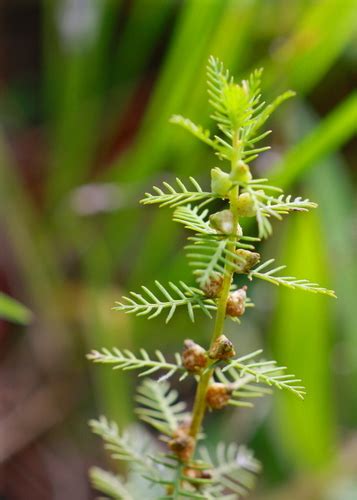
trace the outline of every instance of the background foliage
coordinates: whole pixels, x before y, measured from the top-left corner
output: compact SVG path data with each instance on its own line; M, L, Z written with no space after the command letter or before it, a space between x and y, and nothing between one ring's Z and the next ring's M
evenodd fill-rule
M253 414L239 413L208 418L213 443L230 436L252 446L266 467L254 498L346 500L356 497L357 345L355 302L357 297L355 136L357 119L356 72L357 0L279 1L239 0L103 0L34 2L3 2L1 6L0 177L1 243L0 257L2 290L27 306L33 314L1 296L0 309L3 316L14 321L1 324L1 394L0 419L2 475L0 489L5 498L50 498L53 491L60 498L92 498L86 475L88 466L106 461L86 424L90 416L103 413L122 424L133 421L132 395L135 376L114 376L107 367L95 367L85 361L85 353L103 346L135 349L159 345L164 354L180 350L183 338L192 336L207 341L209 324L203 319L192 326L186 314L165 327L159 319L148 322L109 310L124 292L144 282L190 279L182 247L183 229L171 223L168 212L139 207L137 202L152 185L192 175L203 180L214 165L205 147L168 123L168 117L178 112L208 126L205 86L205 64L210 53L221 59L241 78L253 68L264 66L265 93L268 99L291 87L298 95L273 117L272 150L262 154L254 169L262 178L267 171L278 185L319 203L318 211L275 224L276 239L259 248L265 259L280 254L292 275L303 276L337 290L338 301L278 288L274 295L263 282L252 290L257 309L248 313L241 326L233 325L230 337L247 352L261 346L303 379L309 395L303 404L288 394L259 404ZM189 405L192 386L184 384Z

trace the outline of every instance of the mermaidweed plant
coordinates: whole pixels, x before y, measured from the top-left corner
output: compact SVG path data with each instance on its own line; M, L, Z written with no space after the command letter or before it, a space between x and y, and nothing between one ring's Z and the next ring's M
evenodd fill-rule
M212 336L209 347L202 347L192 340L185 340L183 352L168 359L158 350L151 356L142 348L138 354L119 349L94 351L88 356L93 362L112 364L116 369L138 370L141 377L160 372L159 380L145 379L137 390L138 417L158 431L166 443L167 451L140 449L130 437L104 418L91 422L92 430L103 438L113 457L130 464L135 473L127 483L121 478L96 468L91 471L92 483L107 495L120 499L130 499L143 497L138 484L144 484L144 498L179 499L187 498L206 499L215 498L236 499L244 495L251 489L260 466L249 450L231 443L219 445L214 456L197 444L202 438L202 423L207 410L220 410L227 406L252 407L251 399L269 394L271 387L287 390L303 400L305 392L300 379L285 373L286 368L260 358L261 350L238 357L232 343L223 333L226 318L237 321L252 304L247 295L247 286L236 287L233 277L245 275L249 280L261 279L276 285L334 296L334 292L307 280L279 274L285 266L274 267L274 258L260 264L260 254L255 251L254 243L272 234L271 218L281 219L283 214L315 208L316 204L306 199L285 197L279 188L269 185L267 179L253 179L249 165L259 154L270 148L257 146L271 131L260 131L271 114L283 101L294 95L289 90L267 105L261 100L260 85L262 70L255 71L248 79L236 84L220 62L211 56L208 65L208 93L218 131L216 136L182 116L173 116L171 122L180 125L213 149L219 159L230 163L229 172L218 168L211 169L211 191L204 191L193 177L188 184L177 178L175 186L165 182L142 200L143 205L156 204L174 209L173 219L192 232L185 250L198 285L194 286L182 282L163 284L157 281L153 290L143 286L139 293L131 292L114 309L150 318L165 314L167 323L179 307L184 307L193 322L198 311L215 318ZM178 392L171 389L166 379L178 373L180 381L190 375L198 381L192 412L187 412L185 403L178 401ZM247 217L257 218L258 237L244 235L239 221ZM208 204L221 199L227 205L223 210L209 214ZM138 475L142 476L144 483L139 483Z

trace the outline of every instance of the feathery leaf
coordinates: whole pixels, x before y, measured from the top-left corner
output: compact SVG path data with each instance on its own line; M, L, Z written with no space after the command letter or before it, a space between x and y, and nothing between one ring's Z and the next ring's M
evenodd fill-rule
M210 138L210 131L203 129L202 125L197 125L189 119L184 117L180 115L174 115L169 119L170 123L179 125L180 126L208 145L212 147L216 147L215 141Z
M205 447L199 449L201 458L206 462L212 464L212 485L207 488L207 492L214 498L226 498L221 496L227 492L236 495L231 498L240 498L247 495L254 487L256 476L260 471L261 467L259 462L253 456L252 452L248 450L243 446L239 446L234 443L227 445L221 442L217 446L214 459Z
M283 265L269 270L266 270L276 259L270 259L249 272L248 279L258 278L269 282L278 286L281 285L293 289L298 289L314 293L318 293L330 296L336 298L336 293L332 290L326 289L317 284L305 279L297 279L296 277L288 276L276 276L276 273L287 267Z
M240 398L239 391L244 385L239 383L241 379L245 380L248 384L252 382L265 384L265 385L277 387L278 389L290 391L303 400L306 393L304 387L298 384L302 382L293 375L285 374L286 367L278 367L276 361L269 361L261 360L257 361L254 359L263 352L259 350L252 353L233 360L228 361L226 366L222 369L222 373L228 372L227 374L233 378L232 389L236 392L235 396ZM252 375L252 379L247 378L246 375ZM232 372L233 368L237 373ZM249 364L245 362L250 361Z
M96 363L107 364L114 365L113 369L132 370L138 370L141 372L138 376L145 376L161 370L167 371L167 373L160 377L159 381L166 380L178 371L184 370L180 354L175 353L175 363L168 362L161 351L157 350L155 352L157 359L151 359L149 355L144 349L140 349L141 358L137 356L127 349L121 350L114 347L111 352L108 348L103 348L102 351L94 350L86 357Z
M142 287L144 294L130 292L130 297L122 297L122 302L116 302L115 310L122 311L129 314L134 314L138 316L147 316L151 319L157 316L163 311L168 311L166 319L167 324L174 314L178 306L185 306L191 320L194 321L194 310L199 309L209 317L211 317L210 311L216 309L216 305L213 301L206 298L201 290L187 285L181 281L176 285L170 282L166 288L158 281L154 281L160 293L160 297L143 285Z
M171 436L187 415L185 402L177 402L178 394L176 390L170 389L169 383L159 383L153 380L147 379L138 387L136 400L141 406L136 409L136 413L139 415L140 419L149 424L160 432L166 435Z
M199 213L199 207L192 207L189 205L185 206L179 207L174 211L173 218L174 221L183 224L186 229L189 229L197 233L210 234L217 234L217 232L212 228L207 219L208 211L209 210L205 209Z
M278 188L264 184L266 179L259 179L258 182L251 182L248 184L243 185L243 192L248 192L253 200L258 225L259 235L262 238L266 238L272 234L272 227L271 222L268 220L271 216L281 221L282 215L297 211L308 211L309 209L316 208L317 204L310 201L310 200L299 197L293 199L291 195L285 196L282 194L277 197L272 196L264 191L282 191Z
M197 279L198 284L203 287L213 278L219 274L223 275L228 273L227 263L229 262L230 266L229 269L239 271L239 262L244 263L244 259L227 249L228 238L218 238L214 235L197 235L189 238L190 244L185 246L185 250L188 251L187 256L189 260L189 265L193 268L193 272ZM248 245L237 243L235 248L247 248L254 249L253 245Z
M91 482L94 488L98 490L116 500L134 500L134 498L131 494L127 489L125 483L122 478L109 472L97 467L92 467L89 472Z
M185 184L178 178L176 178L177 188L167 182L163 182L164 189L154 186L153 189L155 192L154 194L146 193L144 198L140 202L146 205L149 204L159 204L160 207L167 207L174 208L188 203L203 202L199 204L202 206L218 198L217 196L210 192L203 191L199 184L193 177L188 177L193 186L193 190L191 186L187 188Z
M91 420L89 423L93 432L101 437L105 444L105 448L110 451L112 458L131 463L144 473L156 477L158 474L152 462L147 455L147 450L143 447L139 448L138 446L133 444L135 442L127 432L123 433L120 433L117 426L114 422L109 422L105 417L101 416L98 420Z

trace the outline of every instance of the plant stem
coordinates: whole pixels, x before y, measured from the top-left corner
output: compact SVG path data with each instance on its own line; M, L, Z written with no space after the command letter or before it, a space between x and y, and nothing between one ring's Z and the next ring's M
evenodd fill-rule
M213 371L214 360L209 360L205 371L201 376L197 386L189 434L194 440L194 444L191 456L193 456L197 442L197 437L200 431L207 407L205 398ZM214 329L210 344L210 350L217 338L223 334L227 303L229 297L230 289L233 277L233 257L229 256L226 263L224 277L221 291L217 306ZM228 242L227 247L230 256L234 253L238 227L239 218L237 208L237 203L239 195L239 186L237 185L230 190L229 197L230 209L233 215L233 230ZM232 172L234 167L240 159L242 154L242 144L239 137L239 129L233 135L232 142L233 151L232 153L231 164Z
M209 385L213 370L212 366L215 361L209 360L205 371L201 376L197 386L192 416L192 420L189 432L189 435L194 438L196 447L198 432L199 434L207 406L205 400L207 389ZM224 324L226 313L226 308L233 276L232 257L229 257L226 262L225 271L221 292L218 302L214 329L210 344L210 350L218 336L223 335ZM238 215L235 208L239 193L239 189L237 185L232 190L230 194L230 207L233 214L233 234L230 236L227 248L232 253L234 252L238 225ZM195 446L191 454L194 455Z

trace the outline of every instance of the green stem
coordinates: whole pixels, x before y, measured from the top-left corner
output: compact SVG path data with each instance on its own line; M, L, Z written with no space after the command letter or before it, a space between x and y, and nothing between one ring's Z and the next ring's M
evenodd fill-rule
M213 371L213 360L209 360L207 368L200 377L196 392L189 435L194 439L194 444L191 456L193 456L197 442L197 437L200 431L207 407L206 402L206 394ZM223 334L224 324L226 313L226 309L233 277L233 257L228 257L226 264L221 293L218 302L214 329L210 344L210 350L218 337ZM229 255L234 254L239 218L237 208L237 204L239 193L239 187L235 186L229 193L229 197L230 209L233 215L233 230L226 248L230 251ZM231 163L232 169L236 163L240 160L242 145L239 138L239 131L237 130L233 135L232 145L233 151Z
M213 371L212 365L215 361L209 360L208 366L201 376L197 387L192 415L192 419L189 434L195 440L192 455L194 454L195 448L197 441L197 437L200 431L207 407L205 397ZM220 296L218 302L214 329L210 344L210 350L218 336L223 335L224 324L226 313L226 308L231 286L233 275L232 257L229 257L226 262L224 279ZM237 185L232 190L230 194L230 208L233 214L233 234L230 236L227 248L232 253L234 252L238 225L238 214L235 208L239 193L239 189Z

